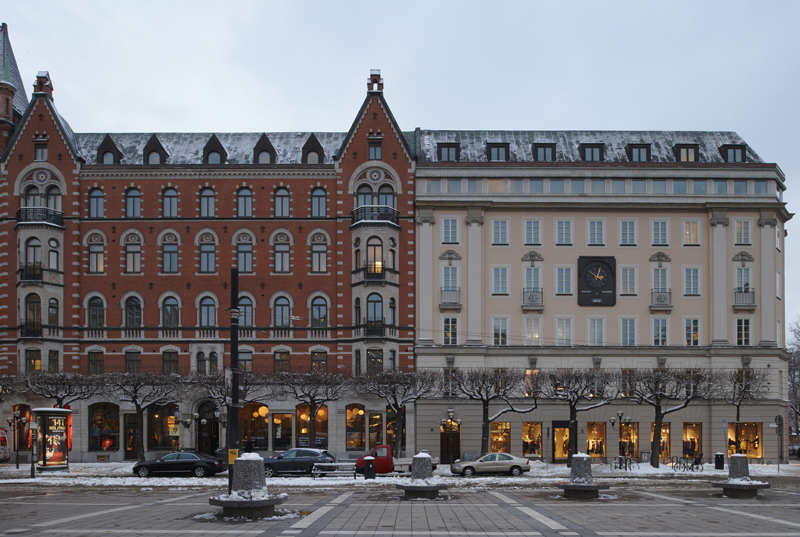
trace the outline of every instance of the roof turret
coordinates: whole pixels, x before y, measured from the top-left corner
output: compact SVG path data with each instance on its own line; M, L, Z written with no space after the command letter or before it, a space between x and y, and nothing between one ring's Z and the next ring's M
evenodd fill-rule
M15 92L13 100L13 108L20 115L24 114L28 104L28 100L22 80L11 45L8 33L8 28L6 23L0 24L0 81L11 85L15 88Z

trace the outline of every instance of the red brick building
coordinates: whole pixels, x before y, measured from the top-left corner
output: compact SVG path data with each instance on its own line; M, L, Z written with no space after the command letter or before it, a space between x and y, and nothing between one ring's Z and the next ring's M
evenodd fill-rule
M349 375L370 369L413 368L414 316L414 167L411 151L384 98L380 72L371 72L366 97L348 132L208 133L75 133L56 109L50 75L40 71L28 102L4 24L0 94L0 193L0 239L2 259L0 374L25 374L39 370L84 373L146 371L185 375L221 370L229 359L230 268L239 267L240 359L246 368L262 374L318 369ZM219 411L199 394L170 407L150 411L146 444L150 450L190 447L216 448L221 437ZM105 451L115 459L130 454L131 411L110 401L90 401L75 409L73 457L94 460L94 451ZM354 396L327 408L317 443L336 451L362 451L385 436L385 408ZM243 434L264 450L306 445L307 415L291 401L258 401L242 410ZM45 401L11 401L22 414ZM24 430L17 439L26 444Z

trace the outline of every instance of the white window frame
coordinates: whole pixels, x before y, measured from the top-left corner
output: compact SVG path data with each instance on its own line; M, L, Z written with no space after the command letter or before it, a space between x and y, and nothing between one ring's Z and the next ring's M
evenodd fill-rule
M530 346L541 346L543 339L543 315L524 315L522 318L522 324L523 344ZM530 321L536 323L538 332L529 330L529 325Z
M736 316L733 321L733 332L734 344L737 346L741 346L748 347L754 345L755 337L755 327L754 320L752 316ZM749 342L745 345L739 345L738 340L738 320L748 320L748 336Z
M650 245L652 246L669 247L671 243L670 230L670 222L669 218L650 218ZM661 243L656 243L655 231L654 227L657 222L665 222L665 242Z
M528 218L523 220L522 225L522 233L524 245L532 245L538 246L542 245L543 223L541 218ZM538 223L538 241L534 242L528 242L528 235L527 231L529 222L532 223Z
M606 222L606 218L591 218L586 220L586 246L607 246L606 235L607 227ZM592 235L591 231L592 223L599 223L601 228L600 239L600 243L592 242Z
M595 346L606 346L608 341L607 334L607 320L605 316L591 315L586 317L586 345ZM592 328L593 321L599 321L601 333L599 342L595 342L593 338Z
M625 298L638 297L640 293L639 284L639 272L638 265L627 264L623 264L617 266L619 277L618 296ZM625 290L622 284L623 280L622 274L623 269L632 269L634 276L634 294L624 294L623 291Z
M441 318L441 337L442 345L458 345L460 337L461 324L459 316L450 315L446 315ZM449 319L455 319L456 323L456 339L455 343L445 343L445 322Z
M553 221L553 239L554 245L559 246L572 246L575 244L574 229L574 218L555 217ZM568 224L569 236L569 242L565 243L559 243L559 222L565 222Z
M510 265L491 265L489 271L491 279L491 296L506 296L510 295L510 289L509 291L510 281L509 275L510 273ZM496 283L495 272L499 270L505 270L505 291L496 288L495 283Z
M754 268L752 262L745 262L744 264L740 263L734 263L733 267L732 280L735 289L742 289L753 290L753 280ZM739 274L741 269L746 269L747 273L747 285L739 285Z
M522 280L521 278L523 288L543 288L543 268L540 266L531 267L529 263L524 263L521 268ZM538 274L538 285L529 286L528 273L531 269Z
M459 244L460 235L459 230L459 219L454 216L442 216L441 219L441 244ZM453 230L454 240L448 242L448 227L445 222L453 222Z
M620 316L618 319L618 344L621 346L638 346L638 316ZM629 344L623 341L623 325L624 321L633 321L632 333L633 335L633 342Z
M686 334L685 330L686 326L686 321L696 319L698 322L697 334L698 334L698 346L702 346L703 344L704 326L703 317L698 315L688 315L686 316L681 316L680 335L680 340L683 346L691 346L686 344Z
M508 346L511 340L509 332L510 321L510 317L506 316L491 316L491 325L490 344L493 346ZM505 343L495 344L495 323L501 321L505 321Z
M699 219L695 219L683 219L681 229L681 236L682 246L689 246L693 247L702 245L702 238L701 223ZM688 224L695 224L696 228L696 242L686 242L686 229Z
M506 219L491 220L492 226L491 245L496 246L510 246L509 231L509 221ZM500 224L502 224L504 229L504 236L505 242L496 242L497 232L500 228Z
M454 263L451 265L446 262L442 262L440 269L440 287L443 289L452 289L446 286L447 280L445 274L450 270L454 270L456 275L455 280L455 284L454 289L460 289L460 266L458 263Z
M733 246L753 246L753 220L750 218L735 218L733 223L734 223L732 236ZM747 228L747 237L742 237L742 242L739 241L739 229L740 225Z
M650 336L649 343L651 346L655 346L659 347L664 346L670 346L670 326L669 317L663 316L650 316ZM665 337L665 341L663 345L654 345L656 331L655 328L655 321L662 321L666 323Z
M681 291L681 296L685 298L702 298L704 293L703 286L703 273L701 265L686 264L688 265L681 265L681 278L682 282ZM687 288L687 279L686 277L688 269L697 269L697 295L690 295L686 294Z
M782 275L780 271L776 271L776 298L778 299L782 299L783 291L782 279Z
M553 297L567 297L574 296L575 284L575 272L574 265L566 264L553 265ZM569 286L568 293L559 294L559 269L569 269Z
M650 263L650 289L657 289L662 291L671 290L671 277L670 264L662 264L660 268L657 263ZM655 285L655 269L661 269L665 271L665 283L666 285L663 289Z
M618 244L621 246L637 246L639 242L638 229L638 218L618 218ZM623 243L623 222L633 222L633 243Z
M553 333L554 337L553 340L555 345L560 346L574 346L574 321L575 317L571 315L558 315L553 317ZM568 342L563 342L559 337L559 321L569 321Z

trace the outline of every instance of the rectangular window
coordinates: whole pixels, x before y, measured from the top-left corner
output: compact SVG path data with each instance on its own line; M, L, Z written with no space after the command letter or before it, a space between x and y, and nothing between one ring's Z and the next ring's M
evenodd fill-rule
M616 194L624 194L626 191L626 184L624 179L613 179L612 182L612 192Z
M497 220L493 222L493 240L492 244L497 245L507 245L508 243L507 226L508 222L504 220Z
M571 193L585 193L585 188L584 181L581 179L571 179Z
M214 273L216 270L215 258L216 248L214 244L200 244L200 273Z
M781 298L782 294L782 283L781 274L780 272L776 272L776 298Z
M162 374L169 375L178 374L178 353L175 351L165 351L162 355Z
M744 319L740 318L736 320L737 340L737 346L749 346L751 339L751 332L750 319Z
M525 345L541 345L542 336L541 331L541 318L537 317L527 317L524 319L525 335Z
M727 147L724 152L726 162L733 163L737 163L744 162L744 151L742 147Z
M599 220L589 220L589 245L601 246L605 245L603 221Z
M439 179L428 179L427 182L426 189L427 193L441 193L441 187Z
M361 351L359 350L355 350L354 355L354 375L357 377L362 374L362 370Z
M253 248L251 244L239 244L237 247L237 267L240 273L253 273L253 268L252 264L253 258Z
M534 159L538 162L546 162L555 161L555 144L534 144L533 149Z
M757 194L766 194L767 192L767 181L765 180L758 180L754 181L754 193Z
M567 220L558 220L556 224L557 232L556 241L556 245L572 245L571 230L571 221Z
M683 245L694 246L700 245L699 244L698 225L698 221L684 221Z
M37 143L35 146L35 156L34 160L40 162L47 161L47 144L43 144Z
M736 268L736 283L738 291L748 291L750 287L750 268L745 266L744 268L740 266Z
M89 245L89 273L104 273L104 249L103 245L95 244Z
M555 337L557 345L572 345L572 335L571 318L555 318Z
M673 190L673 194L687 194L688 190L687 185L687 180L673 180L672 184Z
M468 193L478 193L482 191L482 185L480 179L468 179L467 181Z
M540 234L541 228L541 224L540 220L525 220L525 245L541 245L541 238Z
M707 180L693 180L692 185L694 194L707 194Z
M59 373L59 351L55 350L50 350L48 354L48 373Z
M685 329L685 344L688 346L699 346L700 342L699 331L699 319L684 319Z
M447 193L461 193L461 179L447 179L446 185Z
M373 375L382 371L383 371L383 349L367 349L367 375Z
M714 190L715 194L728 194L728 182L725 180L715 180L714 183Z
M635 226L636 222L633 220L622 220L620 224L620 245L627 246L634 246L636 243L635 230Z
M657 267L653 269L653 289L660 292L665 292L668 290L667 277L667 269L663 267Z
M125 369L126 373L137 374L141 372L141 355L139 351L125 351Z
M90 351L88 354L88 373L91 375L99 375L104 373L104 356L102 351Z
M274 372L276 373L291 372L290 355L289 351L275 351L274 354Z
M544 193L544 179L531 179L529 182L529 191L532 193Z
M369 150L369 160L382 160L382 144L379 142L370 142L368 150Z
M522 422L522 456L526 458L535 459L542 459L543 455L542 428L542 422L527 422Z
M599 161L603 160L603 156L602 147L599 145L584 145L582 148L582 156L584 161Z
M621 279L620 277L621 285L621 295L626 296L632 296L636 295L635 268L633 267L621 267L620 271Z
M312 244L312 273L327 273L327 244Z
M286 273L290 272L290 244L276 244L274 247L274 273Z
M505 267L493 267L493 288L492 295L508 295L508 269Z
M39 349L26 349L25 353L26 367L26 373L30 374L33 373L42 371L41 352Z
M634 179L632 182L632 193L637 194L642 194L646 193L646 181L642 180Z
M735 220L735 245L750 245L751 243L750 220Z
M681 162L692 162L696 161L696 149L693 147L680 147L678 150L678 160Z
M620 319L621 325L620 344L624 346L631 346L635 345L635 319L631 318L624 318Z
M653 319L653 345L658 346L663 346L667 345L667 319L663 318L659 318L657 319Z
M667 227L667 222L664 220L656 220L652 222L652 246L668 246Z
M684 287L684 296L699 296L699 268L685 268Z
M442 218L442 243L447 244L451 244L458 243L457 228L457 218Z
M454 291L458 289L458 267L446 265L447 266L443 266L442 281L442 286L444 290Z
M488 155L490 161L508 161L508 148L506 144L488 144Z
M125 270L126 273L137 273L141 272L141 257L142 253L140 244L127 244L125 248L126 265Z
M511 186L511 192L514 193L523 193L524 189L524 180L520 179L512 179L510 180Z
M162 252L163 264L162 271L165 273L178 273L178 244L166 244L162 246Z
M557 273L557 280L556 295L571 295L571 267L558 267L556 271Z
M393 371L397 370L397 364L396 351L392 349L393 350L389 350L389 369Z
M496 346L504 346L508 344L508 318L493 318L493 344Z
M746 195L748 192L748 185L747 180L734 180L733 183L734 190L734 194L741 195Z
M604 320L600 318L588 318L589 336L589 344L595 346L600 346L604 345Z
M450 161L450 162L458 160L458 156L457 145L453 144L438 144L439 156L439 161L446 162Z
M605 180L601 179L591 179L591 192L594 194L601 193L605 193Z
M550 179L549 184L550 189L550 193L565 193L564 180L562 179Z
M325 374L328 372L327 361L327 352L323 351L313 351L311 354L311 373L318 373Z
M457 345L457 318L445 318L443 321L443 345Z
M664 180L652 180L652 192L655 194L663 194L667 193L667 182Z
M537 289L541 288L540 271L540 267L525 267L525 288L530 290Z
M650 160L650 149L649 145L632 145L630 149L631 162L646 162Z

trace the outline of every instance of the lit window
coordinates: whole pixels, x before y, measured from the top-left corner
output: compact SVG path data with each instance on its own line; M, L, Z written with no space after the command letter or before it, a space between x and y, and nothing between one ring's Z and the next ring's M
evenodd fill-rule
M735 220L735 241L736 245L751 245L751 239L750 220Z
M700 342L699 333L699 319L685 319L685 342L687 346L699 346Z
M444 318L443 323L443 345L457 345L457 318Z
M698 222L696 221L688 221L684 223L684 245L689 245L694 246L699 245Z

